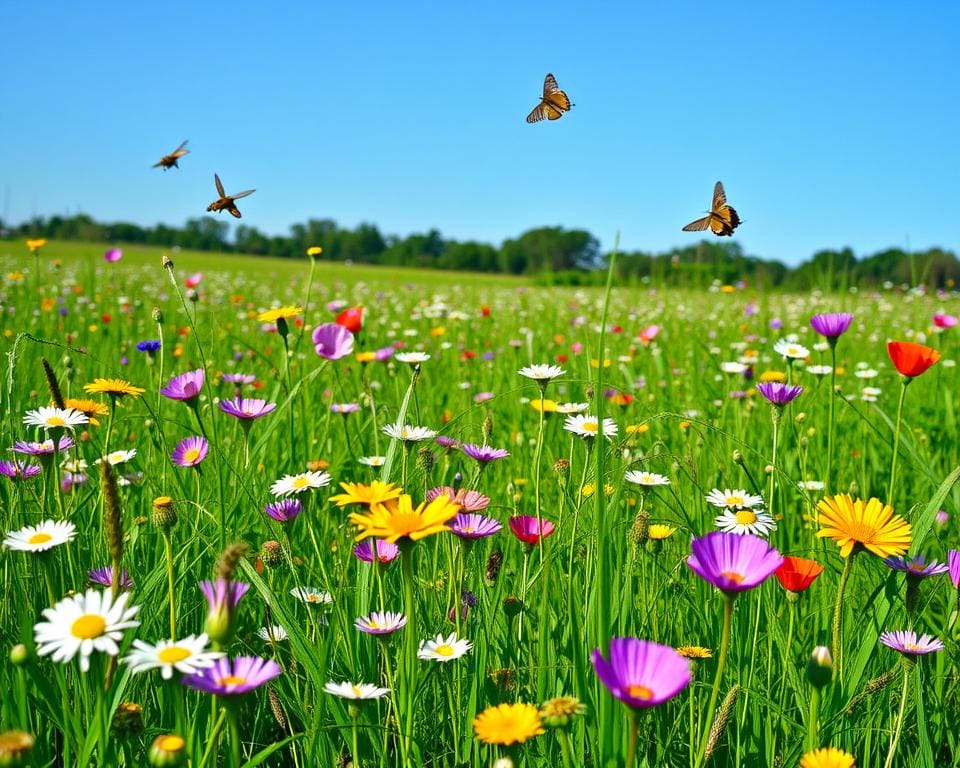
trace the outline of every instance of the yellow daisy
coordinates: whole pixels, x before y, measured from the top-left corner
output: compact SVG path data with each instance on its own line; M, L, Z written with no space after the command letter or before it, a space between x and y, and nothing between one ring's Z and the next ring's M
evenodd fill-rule
M144 388L139 388L124 380L98 378L91 383L84 386L84 391L90 394L107 394L113 397L126 396L136 396L145 392Z
M700 646L683 646L676 648L677 653L689 659L707 659L712 658L713 654L711 649Z
M648 539L654 541L661 541L667 539L675 533L677 529L673 526L662 524L651 524L648 528Z
M88 399L68 398L64 402L67 409L71 408L84 414L88 417L90 424L95 426L99 426L99 422L96 417L101 416L106 416L110 413L107 406L100 402Z
M855 500L848 494L841 494L823 499L818 503L821 530L817 532L818 537L832 538L841 548L840 553L841 557L848 557L855 549L864 548L882 558L905 553L909 549L912 538L911 525L893 512L893 508L874 498L866 502L860 499Z
M31 253L36 253L42 248L47 245L47 240L42 238L37 239L28 239L26 242L27 247Z
M428 503L423 503L414 508L410 496L405 494L385 504L374 504L367 514L351 513L348 520L358 527L357 541L373 536L394 543L401 539L419 540L428 536L448 530L445 524L460 511L460 506L452 501L444 494Z
M257 315L256 320L262 323L275 323L282 319L286 321L294 319L303 313L303 308L299 306L283 306L281 307L272 309L261 313Z
M556 412L558 408L558 404L555 400L545 399L542 402L542 409L544 413ZM541 409L541 400L538 398L530 400L530 405L535 411L539 412Z
M323 248L319 246L312 246L308 247L306 251L307 255L312 257L321 255L323 252Z
M767 370L760 374L759 379L760 382L786 382L786 375L783 371Z
M805 754L801 759L799 764L799 768L853 768L856 759L850 754L840 749L832 747L827 747L813 750Z
M336 503L339 508L352 504L358 504L370 507L375 504L381 504L398 498L403 490L392 483L386 483L376 480L368 485L359 483L339 483L345 493L332 496L330 500Z
M474 731L477 739L487 744L506 745L524 742L545 732L537 707L529 704L517 703L515 704L503 704L487 708L476 717L473 722Z

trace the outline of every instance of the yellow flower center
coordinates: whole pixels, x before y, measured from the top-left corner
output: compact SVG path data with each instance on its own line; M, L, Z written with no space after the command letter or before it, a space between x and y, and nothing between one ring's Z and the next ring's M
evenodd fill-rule
M313 594L310 594L306 596L306 601L309 602L314 603L319 602L319 598L318 596Z
M434 650L435 654L440 656L449 657L453 656L455 651L451 645L447 644L443 644L438 646Z
M650 688L642 685L631 685L627 687L627 694L632 698L647 701L653 698L653 693Z
M720 573L720 576L736 584L740 584L744 579L744 575L736 572L729 571L725 571Z
M356 685L351 685L352 692L356 698L361 698L364 692Z
M158 660L165 664L175 664L194 655L191 650L178 646L170 646L159 651L157 655Z
M199 458L201 453L199 449L195 448L191 448L186 450L183 457L184 462L191 463L197 461Z
M406 514L396 514L390 517L389 522L390 532L403 536L413 532L418 531L422 527L423 521L420 515L412 513Z
M304 476L301 476L294 479L292 483L292 487L299 490L305 488L309 486L309 482L308 478Z
M178 752L184 749L185 745L184 739L175 735L167 735L160 738L157 743L159 748L165 751L172 752Z
M598 432L598 424L593 422L584 422L582 425L582 429L587 432L596 433Z
M740 525L751 525L757 522L757 516L753 511L746 509L737 512L735 516L736 522Z
M52 540L54 538L48 533L43 532L39 532L34 534L29 538L27 543L31 545L38 545L46 543Z
M104 632L106 628L106 623L104 618L98 614L86 614L75 620L71 626L71 634L76 638L84 640L100 637Z
M56 416L50 416L47 421L47 427L62 427L66 425L65 421L62 417Z
M741 496L736 496L732 495L727 497L726 502L728 506L735 507L744 506L746 502L745 498Z
M217 681L218 685L226 687L229 686L239 686L246 683L246 678L235 675L230 675L218 679Z

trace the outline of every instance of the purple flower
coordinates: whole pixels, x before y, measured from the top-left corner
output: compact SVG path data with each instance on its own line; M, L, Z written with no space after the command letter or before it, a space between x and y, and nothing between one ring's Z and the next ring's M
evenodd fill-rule
M265 512L268 516L281 523L293 521L302 511L302 503L298 500L294 498L287 498L266 504L265 508Z
M330 406L331 413L346 415L356 412L360 409L360 405L356 403L335 403Z
M395 612L374 611L367 616L356 619L354 625L356 629L367 634L378 636L389 635L403 627L407 624L407 617L401 613Z
M880 642L888 647L905 655L913 656L931 653L944 649L944 645L940 640L925 634L919 637L914 631L901 630L881 633Z
M502 529L502 524L497 520L475 513L459 512L450 523L450 531L462 539L473 540L493 535Z
M822 314L814 315L810 320L811 327L819 334L829 339L836 339L848 330L854 318L853 314L847 313L826 313Z
M255 375L234 373L223 373L220 380L225 383L229 383L237 385L252 384L256 381Z
M927 563L922 555L909 559L902 556L890 556L883 560L884 564L896 571L907 573L908 578L922 578L945 573L950 570L948 565L939 563L935 561Z
M645 709L654 707L671 699L688 686L691 681L690 663L671 647L631 637L615 637L610 640L609 661L605 659L599 649L593 649L592 662L598 678L608 688L612 695L634 709Z
M205 459L208 454L209 445L207 440L201 436L190 436L179 442L171 454L171 458L174 463L181 467L196 467Z
M428 490L426 496L426 501L429 502L441 495L446 495L454 503L462 507L464 511L471 512L476 512L487 508L490 502L490 498L477 491L464 489L455 490L452 486L442 486Z
M237 397L229 400L224 400L220 401L219 406L222 411L237 418L249 420L258 418L268 414L276 408L276 403L268 403L263 399Z
M205 581L199 582L199 586L208 603L208 612L205 624L205 630L212 641L223 644L229 643L233 635L236 607L239 601L249 588L248 584L240 582L218 578L215 582Z
M41 470L41 466L15 461L5 461L0 461L0 474L16 481L27 479L40 474Z
M212 666L183 677L181 683L195 690L219 696L235 696L244 694L261 686L280 675L283 669L276 662L258 657L242 656L232 660L225 658L218 659Z
M749 590L759 585L778 569L783 561L781 554L765 540L751 534L738 534L715 531L693 541L691 545L692 553L687 559L688 566L699 576L727 594Z
M396 544L381 540L371 539L358 544L354 548L354 555L362 561L370 563L375 561L381 564L386 564L392 562L399 554L399 548Z
M52 439L41 442L16 441L9 450L20 454L41 456L52 455L54 451ZM74 442L71 437L64 435L58 440L58 448L59 452L64 452L69 450L74 446Z
M508 451L504 449L491 447L487 445L465 444L460 447L465 454L479 462L485 463L504 458L510 455Z
M90 570L88 572L88 581L91 585L96 584L108 587L112 586L113 566L106 566L106 567ZM120 587L124 589L132 589L135 585L133 581L126 570L122 570L120 582Z
M948 565L950 578L955 588L960 589L960 550L950 550L948 553Z
M61 489L63 493L71 493L75 487L85 485L88 481L88 476L84 473L76 473L64 472L61 477Z
M139 342L136 346L136 350L147 353L151 356L161 349L161 341L157 340L146 340Z
M205 371L201 368L175 376L165 387L160 390L161 394L171 399L191 403L196 402L205 380Z
M461 590L460 611L459 610L461 621L466 621L470 608L476 606L478 602L477 596L468 590ZM451 607L448 612L447 616L449 621L455 622L457 613L455 607Z
M494 398L494 393L486 391L478 393L473 396L473 403L481 403L486 402Z
M783 406L789 403L801 394L804 388L800 386L793 386L778 382L762 382L757 385L757 390L772 404L776 406Z
M394 347L385 347L378 349L374 352L374 362L383 362L387 360L394 355Z
M436 444L446 449L456 449L458 446L458 442L454 439L444 435L438 435L435 439Z
M108 263L114 263L118 261L122 258L122 250L118 248L112 248L105 251L104 256L104 260Z
M780 330L782 327L782 320L779 318L772 318L769 322L769 326L771 330Z
M555 528L554 524L544 519L531 516L522 515L511 517L509 521L509 525L516 538L523 543L532 546L537 545L541 540L546 538L554 532Z
M354 346L354 338L352 333L341 325L334 323L325 323L315 328L312 334L312 340L315 346L316 354L326 359L336 360L352 353Z

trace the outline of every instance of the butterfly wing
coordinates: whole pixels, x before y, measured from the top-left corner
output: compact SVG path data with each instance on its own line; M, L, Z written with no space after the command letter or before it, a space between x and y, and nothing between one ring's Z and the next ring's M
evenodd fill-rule
M233 215L236 218L242 218L241 214L237 207L231 204L227 209L229 213Z
M712 212L718 212L720 208L726 204L726 197L724 188L721 182L719 180L715 185L713 196L713 200L711 208Z
M557 82L552 73L548 73L545 78L543 89L543 97L545 99L552 94L560 90Z
M558 118L562 112L569 111L571 106L570 100L566 93L561 90L557 90L544 99L545 103L549 104L554 110L559 113L554 119Z
M251 194L257 190L252 189L251 190L247 190L237 194L230 196L232 200L236 200L247 196Z
M710 229L718 236L731 236L736 228L740 223L739 217L735 210L730 206L725 204L717 211L710 214Z
M177 148L174 152L173 154L176 154L184 150L188 142L188 140L184 140ZM188 150L184 152L185 155L188 151Z
M682 231L695 232L703 231L711 226L712 217L711 214L690 223L682 228Z
M547 118L546 103L545 101L541 101L528 115L526 119L526 123L533 123L541 121Z
M222 198L226 197L225 190L219 177L215 172L215 183L219 196Z

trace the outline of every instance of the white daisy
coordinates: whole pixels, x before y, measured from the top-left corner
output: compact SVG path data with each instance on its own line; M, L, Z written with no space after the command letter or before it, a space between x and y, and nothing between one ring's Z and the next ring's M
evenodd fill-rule
M132 449L130 450L121 450L115 451L102 458L95 460L95 464L100 464L105 460L112 466L127 462L133 459L136 455L136 449Z
M88 463L83 459L79 458L69 459L70 458L62 460L61 464L61 468L67 472L74 474L78 474L84 472L88 469Z
M629 482L646 487L665 486L670 484L670 480L663 475L636 470L630 470L625 473L625 479Z
M438 434L436 430L433 430L426 427L410 425L399 426L394 424L389 424L384 426L382 431L388 436L392 438L407 442L417 442L434 438Z
M762 506L763 501L761 496L749 494L745 489L726 489L722 491L715 488L709 492L706 497L707 502L714 506L719 508L736 509L752 509Z
M382 467L385 462L385 456L366 456L358 458L358 463L368 466L376 468Z
M63 409L45 406L38 409L27 411L23 419L25 425L42 427L47 430L54 429L65 429L73 431L75 427L85 425L90 421L87 416L81 412L74 409Z
M814 351L820 352L824 352L828 351L829 347L829 343L825 341L818 341L813 346Z
M599 428L597 417L590 415L578 414L567 416L564 425L564 429L585 438L596 438ZM604 418L603 423L603 433L605 437L612 438L616 436L618 432L618 426L611 418Z
M799 344L788 341L785 339L780 339L774 346L774 351L786 358L791 359L804 359L810 355L809 350L805 347Z
M286 475L271 486L271 491L276 497L293 495L328 485L331 481L331 475L324 471L309 471L295 475Z
M878 396L882 393L881 389L874 387L864 387L861 391L861 400L868 402L877 402Z
M742 362L732 361L725 361L720 364L721 371L724 373L737 375L742 374L747 370L748 366Z
M574 403L564 403L556 405L556 412L563 414L577 414L586 411L589 407L589 403Z
M110 588L101 591L90 589L83 594L76 594L61 601L51 608L44 609L42 614L48 621L36 623L34 630L38 656L52 655L52 660L59 663L68 663L79 653L81 672L88 672L90 664L90 656L94 650L115 656L119 653L118 643L122 640L124 630L138 626L140 622L133 619L139 610L139 606L126 607L130 593L122 592L114 603Z
M205 633L198 636L191 635L179 640L162 640L153 645L139 640L133 640L133 650L123 659L123 663L128 664L132 673L137 673L159 668L163 679L168 680L172 678L174 671L184 674L193 674L200 670L213 666L215 660L225 656L222 652L207 650L209 638Z
M332 595L328 592L309 587L295 587L290 590L290 594L305 603L316 605L327 605L332 604L333 600Z
M280 625L272 625L270 626L263 627L258 630L258 637L266 642L280 642L288 639L287 631Z
M389 688L382 688L372 684L361 683L360 684L345 681L340 683L327 682L324 687L325 692L342 698L355 700L368 699L376 699L390 693Z
M816 492L822 491L826 485L823 481L809 480L798 482L799 489L807 491Z
M727 509L714 520L715 524L721 531L738 534L751 534L765 536L777 527L772 516L761 509L742 508L737 510Z
M367 634L380 635L388 635L407 625L407 618L403 613L386 611L374 611L367 616L357 618L354 625L356 629Z
M829 365L812 365L805 368L806 372L819 377L826 376L832 372L833 368Z
M874 378L879 375L878 371L874 369L867 368L855 371L855 376L860 379L870 379Z
M411 351L413 352L405 352L397 353L394 357L398 362L405 363L412 365L419 365L431 359L431 355L423 352Z
M557 365L543 364L535 364L518 370L518 374L527 378L540 382L548 382L553 379L563 375L567 372Z
M472 643L464 639L457 638L456 633L452 633L445 639L441 633L435 637L422 641L417 655L420 660L431 660L439 662L446 662L460 658L466 654L472 647Z
M71 522L47 520L35 526L27 526L17 531L8 533L3 542L4 547L17 551L43 552L73 539L76 535L76 527Z

